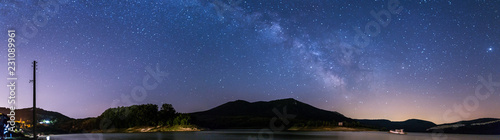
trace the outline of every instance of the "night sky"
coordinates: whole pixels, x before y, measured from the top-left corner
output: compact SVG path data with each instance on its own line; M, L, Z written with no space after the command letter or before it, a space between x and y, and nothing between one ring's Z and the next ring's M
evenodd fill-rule
M500 1L475 1L471 0L443 1L422 0L402 1L397 9L386 0L359 1L277 0L214 0L90 1L51 0L48 8L43 8L48 4L20 0L10 1L2 0L0 6L0 27L3 34L0 38L3 48L0 53L4 63L0 73L7 78L7 29L16 29L16 42L18 85L17 108L32 107L32 85L28 82L32 76L31 61L39 61L37 76L37 106L47 110L57 111L74 118L96 117L106 109L111 107L150 103L155 104L171 103L177 111L186 113L206 110L226 102L240 99L250 101L266 101L285 98L292 98L325 110L336 111L355 119L387 119L398 121L414 118L428 120L439 123L488 117L500 118L500 72ZM142 87L144 77L148 75L148 69L156 71L158 67L166 76L159 80L150 77L148 84L158 83L157 87L149 88L141 98L132 95L135 87ZM481 97L475 94L478 86L485 87L478 76L490 81L489 88L480 89ZM6 94L2 94L0 106L8 106ZM390 15L390 20L384 15L377 19L372 16L385 12ZM2 93L8 93L7 86L0 86ZM463 113L455 112L456 106L462 106Z

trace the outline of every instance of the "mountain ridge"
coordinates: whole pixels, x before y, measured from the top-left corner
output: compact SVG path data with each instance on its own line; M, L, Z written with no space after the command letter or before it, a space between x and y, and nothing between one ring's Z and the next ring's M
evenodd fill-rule
M429 132L439 132L448 133L469 134L483 134L496 135L500 134L500 119L494 118L477 118L479 119L469 120L460 121L453 123L447 123L435 126L428 129L426 130Z
M426 132L427 129L436 126L436 124L430 121L423 120L417 119L410 119L403 121L392 121L385 119L377 119L373 120L367 119L357 119L358 123L359 122L363 125L370 127L379 128L377 129L385 131L388 130L399 129L403 129L408 132Z
M318 127L337 127L341 125L349 127L359 127L370 128L385 131L392 129L404 129L409 132L435 132L435 131L447 133L472 134L500 134L500 119L496 118L481 118L470 120L465 120L452 123L438 124L429 121L418 119L410 119L403 121L392 121L385 119L353 119L345 116L339 112L324 110L302 102L292 98L274 100L250 102L243 100L236 100L227 102L210 109L186 114L192 116L193 124L206 128L214 129L235 128L255 128L260 129L265 128L269 128L272 120L275 120L274 124L278 126L282 124L286 125L285 129L293 127L297 128ZM49 120L53 123L52 127L42 127L41 132L54 133L59 133L90 132L84 130L99 129L99 117L91 117L83 119L75 119L54 111L48 111L37 107L37 116L39 121L44 120ZM27 123L31 123L32 112L31 108L16 109L16 121L21 119ZM0 107L0 113L9 113L10 109ZM290 121L285 124L283 119Z
M291 98L285 98L276 100L251 102L240 100L231 101L205 111L196 112L190 113L202 126L212 128L236 128L237 126L232 124L238 124L244 127L256 128L269 127L269 121L274 117L281 115L286 115L293 116L292 121L296 123L305 122L317 121L340 122L354 123L355 121L337 112L320 109ZM251 123L243 122L248 119ZM210 123L215 122L217 123Z

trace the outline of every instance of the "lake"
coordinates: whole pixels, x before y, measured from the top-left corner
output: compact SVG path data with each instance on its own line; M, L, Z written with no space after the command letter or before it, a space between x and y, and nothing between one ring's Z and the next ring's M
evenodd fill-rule
M184 132L143 133L109 133L103 134L99 133L83 134L52 135L51 135L49 140L117 140L115 139L124 140L258 140L316 140L469 140L473 139L478 140L499 140L500 135L471 135L451 134L447 134L443 137L433 136L433 134L427 133L409 133L406 135L399 135L382 132L351 132L329 131L299 132L276 132L256 130L219 130L215 131Z

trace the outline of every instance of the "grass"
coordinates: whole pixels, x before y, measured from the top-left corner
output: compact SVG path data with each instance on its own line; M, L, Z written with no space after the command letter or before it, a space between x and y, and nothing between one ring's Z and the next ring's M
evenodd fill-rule
M155 132L161 132L178 131L201 131L200 129L193 125L173 125L175 126L167 127L158 127L155 129L152 130Z

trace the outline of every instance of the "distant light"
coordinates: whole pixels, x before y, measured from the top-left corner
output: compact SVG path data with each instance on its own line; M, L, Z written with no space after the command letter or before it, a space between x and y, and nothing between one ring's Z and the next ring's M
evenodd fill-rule
M52 122L48 120L43 120L39 123L42 124L50 124Z

